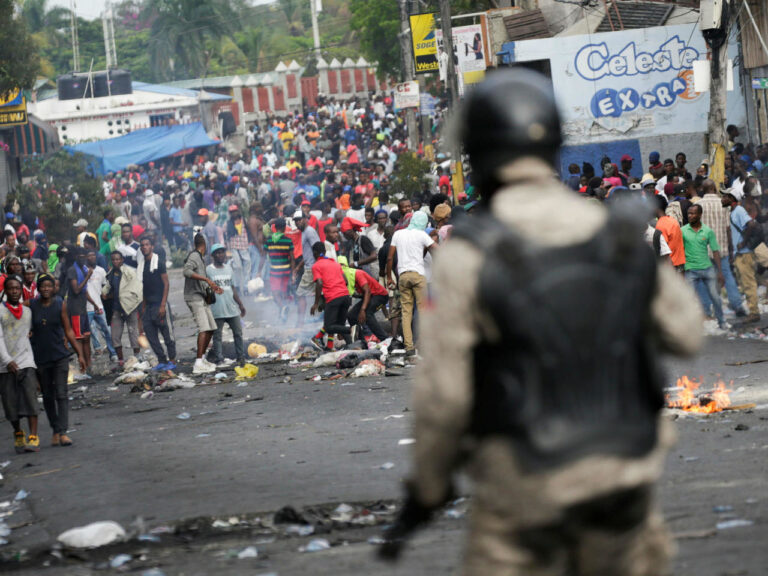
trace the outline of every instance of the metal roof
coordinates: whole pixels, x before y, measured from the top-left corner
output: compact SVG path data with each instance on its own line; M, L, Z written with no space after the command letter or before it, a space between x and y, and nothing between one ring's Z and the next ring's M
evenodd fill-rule
M151 84L137 81L133 81L132 86L134 91L140 91L156 93L168 95L195 98L199 97L199 92L196 90L183 88L175 85ZM206 93L207 100L231 100L231 97L225 95L210 93Z
M609 32L613 30L626 30L662 26L670 15L674 8L673 4L632 2L626 1L618 2L614 1L609 7L607 13L597 28L596 32Z

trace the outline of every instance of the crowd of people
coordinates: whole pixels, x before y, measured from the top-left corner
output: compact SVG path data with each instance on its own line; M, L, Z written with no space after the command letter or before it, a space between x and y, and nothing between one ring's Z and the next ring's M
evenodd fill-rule
M168 271L176 256L184 276L183 298L196 324L198 334L193 374L205 374L246 361L242 319L246 313L245 296L259 292L271 297L284 323L301 328L311 315L323 314L322 327L307 340L323 352L344 345L368 346L389 338L411 358L417 356L414 318L431 293L431 258L450 237L453 220L468 217L479 203L469 177L464 190L455 191L437 156L433 172L424 175L423 192L409 197L390 187L396 160L405 150L405 128L386 97L365 104L325 102L312 114L275 118L248 130L245 149L229 154L222 148L195 157L131 167L103 178L104 205L99 223L77 218L71 238L57 238L49 244L44 223L36 218L28 223L15 205L7 205L0 282L6 305L0 309L0 386L7 418L13 422L19 451L38 447L35 394L39 383L56 445L72 443L66 435L66 363L74 352L82 368L76 379L88 379L93 355L108 354L110 361L121 367L130 353L124 351L124 332L133 355L147 345L157 358L156 370L175 370L178 362ZM724 287L730 309L750 323L759 320L756 247L750 236L762 226L762 180L768 176L768 148L746 149L735 143L726 165L724 193L709 177L709 166L702 162L691 176L684 153L662 162L659 152L651 153L642 176L629 155L622 156L618 166L604 157L598 176L591 164L571 165L563 182L588 201L609 203L623 197L640 197L652 214L645 237L660 259L668 259L696 289L705 310L727 329L717 281ZM225 358L221 339L226 325L231 330L236 358ZM18 423L21 417L29 418L30 435L27 440ZM69 205L75 217L83 213L76 201Z

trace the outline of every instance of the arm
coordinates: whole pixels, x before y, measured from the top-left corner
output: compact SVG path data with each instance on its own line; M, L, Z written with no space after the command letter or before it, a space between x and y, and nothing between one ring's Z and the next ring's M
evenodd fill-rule
M5 343L5 339L1 323L0 325L0 364L6 365L9 371L15 374L19 368L16 364L8 351Z
M184 277L206 283L218 294L222 294L222 289L216 285L213 281L206 276L198 274L195 270L196 270L194 263L192 261L192 257L188 257L184 266L183 273ZM168 284L167 283L167 273L166 275L164 289L164 302L167 297Z
M88 272L81 283L78 284L76 278L71 279L70 284L72 289L74 293L79 295L85 287L94 270L89 268Z
M158 309L158 316L161 320L165 318L166 312L167 297L169 290L169 282L167 273L161 274L161 279L163 283L163 293L162 297L161 302Z
M396 246L391 245L387 256L387 260L385 274L384 278L389 288L394 290L396 286L391 280L392 266L393 266L394 256L396 252Z
M366 323L366 310L370 303L371 293L370 285L367 282L363 287L363 299L360 311L358 315L358 324L363 325Z
M61 320L65 335L66 338L78 356L78 363L79 361L81 371L85 371L85 362L80 344L76 338L70 323L67 312L67 307L66 300L62 302Z
M236 286L232 286L233 294L234 301L238 304L240 310L241 316L243 318L246 314L246 310L242 302L240 297Z
M317 312L318 308L322 295L321 286L321 281L316 279L315 284L315 299L310 311L311 315L313 315Z

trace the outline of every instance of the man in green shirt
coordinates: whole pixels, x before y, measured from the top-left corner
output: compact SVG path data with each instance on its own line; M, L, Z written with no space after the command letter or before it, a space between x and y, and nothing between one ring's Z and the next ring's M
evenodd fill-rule
M718 325L722 330L729 327L724 320L718 285L723 286L724 282L720 264L720 247L717 242L714 230L702 224L701 220L703 211L699 204L693 204L688 210L688 223L681 228L686 259L685 264L685 276L695 290L705 308L708 300L712 302ZM709 256L709 248L712 252L712 260Z
M111 252L109 245L111 238L111 228L115 218L114 212L111 208L104 210L104 219L98 228L96 233L99 243L99 251L106 256L110 256Z

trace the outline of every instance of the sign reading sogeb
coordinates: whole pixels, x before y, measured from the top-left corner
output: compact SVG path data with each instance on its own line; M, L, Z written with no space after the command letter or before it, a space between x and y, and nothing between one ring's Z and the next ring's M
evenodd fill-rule
M435 13L410 15L410 24L414 58L415 73L420 74L434 72L438 72L439 68L436 33L435 32L436 26Z

